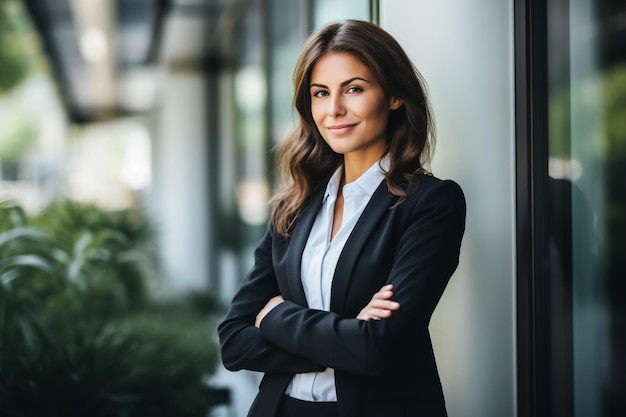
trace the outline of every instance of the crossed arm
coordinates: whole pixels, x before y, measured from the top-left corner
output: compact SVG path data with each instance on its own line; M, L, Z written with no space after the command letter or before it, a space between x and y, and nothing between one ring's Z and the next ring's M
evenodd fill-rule
M378 290L355 318L342 317L336 313L309 309L281 297L272 262L272 235L269 229L255 252L255 263L248 277L234 298L226 318L219 326L222 359L228 370L248 369L265 372L296 373L319 371L327 367L363 374L376 374L399 364L402 357L422 343L427 343L427 329L429 318L457 264L461 237L463 233L465 208L462 192L451 184L442 184L430 191L421 203L414 206L410 215L411 220L400 237L394 257L394 265L386 281L394 287L385 286Z
M390 299L393 297L393 284L387 284L374 294L370 301L360 312L356 318L360 320L367 321L371 319L378 320L390 317L393 311L399 309L400 304ZM271 298L261 311L257 314L255 322L255 327L259 328L262 319L275 307L284 301L283 297L278 295L272 298Z

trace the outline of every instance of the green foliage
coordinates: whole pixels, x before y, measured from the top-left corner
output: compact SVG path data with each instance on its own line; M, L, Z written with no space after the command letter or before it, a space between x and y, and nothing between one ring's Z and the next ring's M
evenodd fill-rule
M22 82L27 76L29 71L31 58L25 50L25 45L27 34L25 27L24 17L20 15L19 2L12 0L0 0L0 94L10 91Z
M154 259L151 238L154 233L148 223L144 221L133 211L106 212L95 206L81 204L68 200L64 200L45 209L32 220L33 226L54 236L55 244L55 252L48 252L60 269L58 273L67 279L67 288L74 292L83 293L80 309L84 310L84 304L89 304L89 309L99 314L137 304L144 300L146 284L143 272Z
M0 416L45 416L49 417L96 416L118 417L204 416L215 401L215 390L203 382L215 369L217 361L217 347L208 311L215 307L210 296L194 294L192 298L158 303L147 297L145 265L154 260L151 247L154 230L133 211L107 212L93 206L63 200L30 218L19 206L0 204Z
M69 309L76 314L108 315L137 305L145 300L146 281L143 272L148 261L150 228L130 211L112 213L103 211L95 206L83 205L70 201L63 201L46 208L26 225L26 220L16 207L7 207L5 217L17 217L19 226L0 232L0 279L7 285L11 285L13 295L20 298L21 302L46 314L57 314ZM19 276L21 280L13 282Z
M211 343L206 322L193 312L177 311L170 315L147 311L114 320L110 323L97 326L80 319L69 326L55 328L51 323L40 325L31 343L25 344L20 351L12 354L13 360L5 365L3 382L0 388L0 410L4 410L3 415L60 417L85 416L138 416L142 417L177 416L204 416L212 401L212 389L202 382L202 377L213 371L216 351L209 348Z
M626 154L626 65L619 65L606 71L603 78L603 120L602 120L605 131L609 153L618 152L621 154Z

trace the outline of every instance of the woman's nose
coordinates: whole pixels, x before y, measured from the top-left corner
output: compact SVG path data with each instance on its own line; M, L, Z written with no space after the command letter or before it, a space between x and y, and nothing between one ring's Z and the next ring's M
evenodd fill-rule
M343 101L343 96L335 94L331 96L329 101L328 116L334 117L341 116L345 114L345 104Z

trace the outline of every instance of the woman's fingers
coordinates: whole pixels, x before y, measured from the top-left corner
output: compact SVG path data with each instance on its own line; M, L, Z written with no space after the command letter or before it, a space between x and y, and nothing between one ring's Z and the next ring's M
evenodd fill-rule
M390 299L393 295L393 287L392 283L387 285L383 286L380 290L373 295L372 299Z
M363 308L357 317L357 319L366 321L372 319L376 320L390 317L393 311L398 310L400 306L397 302L390 300L393 296L393 286L389 284L382 287L378 292L374 294L371 300L366 307Z
M399 307L399 303L394 301L388 300L372 300L368 305L369 308L371 308L389 310L397 310Z

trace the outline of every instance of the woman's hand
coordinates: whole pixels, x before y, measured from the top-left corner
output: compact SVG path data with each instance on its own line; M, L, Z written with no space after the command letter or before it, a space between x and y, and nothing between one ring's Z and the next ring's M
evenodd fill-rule
M392 316L392 311L399 309L400 305L396 302L391 300L393 293L393 284L389 284L382 287L378 292L374 294L370 302L361 311L357 317L360 320L367 321L371 319L378 320Z
M283 297L281 295L277 295L270 299L260 312L257 315L255 321L255 327L259 328L261 322L264 317L276 306L284 301Z

